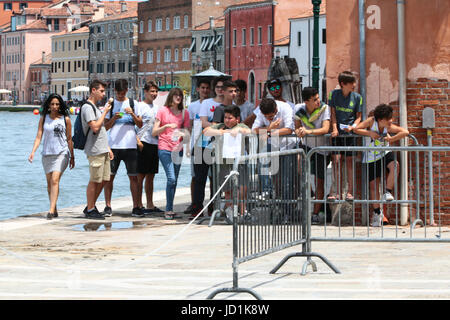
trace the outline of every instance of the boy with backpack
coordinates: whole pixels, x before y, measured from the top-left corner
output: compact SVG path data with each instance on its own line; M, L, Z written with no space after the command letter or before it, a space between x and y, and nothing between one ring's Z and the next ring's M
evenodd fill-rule
M95 105L104 98L106 83L99 80L93 80L90 85L90 94L88 99L81 109L79 116L82 127L82 133L80 136L78 128L80 123L77 117L75 126L74 147L83 149L87 156L89 162L90 180L86 191L87 201L87 205L84 211L86 217L92 219L104 219L104 217L98 210L95 205L98 198L106 181L110 180L110 162L115 157L108 145L108 139L104 123L105 116L109 113L111 106L109 103L105 105L103 112ZM80 145L79 140L83 140ZM86 139L84 145L84 138Z

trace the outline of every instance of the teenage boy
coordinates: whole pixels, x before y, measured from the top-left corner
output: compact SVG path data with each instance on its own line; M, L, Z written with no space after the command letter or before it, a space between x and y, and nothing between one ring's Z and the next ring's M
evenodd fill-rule
M295 112L295 104L292 102L285 100L282 96L283 89L282 88L282 84L280 80L278 79L274 79L272 80L268 80L265 85L269 91L270 93L269 99L271 97L276 101L282 102L287 104L291 107L293 116ZM245 121L245 123L249 125L253 125L254 122L260 112L260 105L253 110L253 114L250 115ZM264 91L264 98L266 98L267 93L268 92Z
M355 146L355 139L347 136L352 133L352 130L361 122L362 108L362 96L355 92L356 82L356 77L349 71L344 71L338 75L338 81L341 88L331 91L329 95L328 103L331 109L332 143L333 146ZM354 199L353 194L353 152L341 151L343 152L334 152L332 156L333 161L334 181L336 185L336 195L331 194L328 198L331 200L340 199L341 189L345 187L345 183L340 180L343 157L345 157L345 164L347 175L348 189L347 194L341 198L350 201Z
M236 105L240 108L241 118L241 122L245 124L250 127L251 126L249 117L253 114L254 104L251 103L245 99L247 90L247 85L245 81L240 79L239 79L235 81L235 83L237 87L236 93L236 97L234 101Z
M110 180L110 162L114 157L113 153L109 147L107 133L104 124L105 116L110 112L111 106L108 102L102 112L97 108L97 103L103 100L105 96L105 89L107 85L105 82L98 80L93 80L90 85L89 90L89 97L85 104L81 107L81 116L83 131L87 136L87 138L84 150L89 162L90 179L86 191L87 205L83 212L87 218L96 219L104 219L104 217L97 209L95 204L101 192L106 181Z
M325 145L328 145L327 140L323 135L329 133L331 117L328 105L321 103L317 89L310 87L305 87L302 91L302 99L304 103L296 105L295 124L296 129L295 132L298 137L303 138L305 151L309 152L312 148ZM311 159L311 174L315 175L315 181L316 191L315 193L316 199L321 200L324 198L324 181L327 167L331 161L330 156L327 151L321 151L315 153ZM324 205L321 203L315 203L313 213L311 217L311 224L317 224L322 223L325 219L324 213L321 209Z
M188 110L190 118L190 124L192 129L190 149L193 155L193 151L194 145L199 138L202 132L202 123L199 115L201 104L204 100L209 98L210 94L210 81L206 78L200 78L197 83L197 87L196 90L199 96L199 99L193 102L188 106ZM191 187L190 185L191 193L191 203L188 207L184 212L186 214L194 214L194 207L193 209L194 202L195 184L194 161L194 157L191 157Z
M114 154L114 159L111 163L111 176L110 181L105 184L105 198L106 206L104 210L105 216L112 216L111 200L113 188L113 182L121 161L123 160L127 169L127 174L129 178L133 204L132 216L141 217L145 216L139 204L138 170L137 165L138 161L137 144L135 126L141 128L143 124L142 119L137 102L127 98L128 86L128 81L125 79L119 79L115 81L115 98L113 102L113 106L109 114L106 115L106 120L105 127L109 132L108 136L109 144Z
M286 103L279 100L275 100L268 98L263 98L260 103L259 110L251 130L258 134L263 133L269 137L274 136L281 136L293 134L294 128L292 108ZM292 144L290 139L281 139L280 150L291 149Z
M354 131L357 134L368 136L371 140L368 146L375 148L389 146L389 143L395 142L409 135L408 130L392 123L392 118L393 110L391 106L385 104L381 104L376 107L374 111L374 115L358 124ZM395 156L394 152L379 152L375 151L364 152L363 163L368 163L370 194L371 200L379 199L379 193L380 177L387 170L388 174L386 182L386 191L381 200L390 201L394 200L393 191L395 181L398 177L399 169L399 164ZM371 223L372 227L380 227L383 222L384 215L379 203L373 203L374 210Z
M234 100L235 100L237 93L237 86L233 81L227 80L223 82L223 87L224 97L221 105L217 107L216 108L213 115L213 119L212 122L216 124L219 123L223 123L224 121L224 110L225 106L232 105Z
M144 101L139 103L139 107L142 117L143 124L141 128L138 128L137 134L138 156L137 160L138 180L138 207L141 208L144 214L157 213L164 212L153 204L153 197L154 177L158 170L159 159L158 154L158 137L154 137L151 135L157 112L159 108L152 103L158 96L159 87L154 81L150 81L144 84ZM145 207L143 207L142 200L143 187L145 192L147 202Z
M208 175L213 160L210 152L204 152L207 150L211 151L210 138L202 134L194 146L193 156L194 158L194 189L193 210L190 217L195 217L199 211L203 210L203 203L205 195L205 188ZM201 104L199 114L203 130L213 124L213 118L215 109L223 103L224 99L223 83L228 79L225 77L216 77L213 81L213 86L216 97L203 100ZM209 181L213 181L211 177ZM210 187L212 188L212 183Z
M224 122L222 123L215 124L203 130L206 136L216 136L214 137L222 136L225 134L230 134L235 137L239 134L245 135L251 133L250 128L244 124L240 122L240 108L235 105L227 105L224 109ZM219 170L219 184L223 183L227 175L231 172L233 165L233 159L222 159ZM225 192L225 200L231 200L231 182L224 188ZM241 177L240 182L240 190L241 198L244 194L244 190L245 186ZM241 213L244 213L243 201L241 203ZM231 206L230 201L227 201L227 207Z

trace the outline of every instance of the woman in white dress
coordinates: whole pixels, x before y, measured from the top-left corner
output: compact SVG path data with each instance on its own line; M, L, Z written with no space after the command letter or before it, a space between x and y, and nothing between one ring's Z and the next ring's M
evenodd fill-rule
M51 94L43 104L37 132L32 151L28 159L30 163L33 161L35 153L43 139L42 161L47 181L47 189L50 202L50 208L46 219L56 218L58 215L56 206L59 193L59 184L62 174L70 163L71 170L75 165L72 137L72 128L67 106L59 94Z

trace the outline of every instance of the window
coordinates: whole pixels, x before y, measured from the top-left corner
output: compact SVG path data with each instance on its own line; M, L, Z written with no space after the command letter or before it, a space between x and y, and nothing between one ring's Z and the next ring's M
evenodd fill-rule
M61 85L61 95L64 95L64 85Z
M65 62L62 62L62 70L63 74L65 72L64 68L65 70Z
M153 50L147 50L147 63L153 63Z
M11 10L12 10L12 3L4 3L4 11Z
M156 62L159 63L160 63L160 50L157 50L156 55Z
M119 73L121 73L125 72L125 62L123 61L119 61Z
M149 33L152 32L152 21L150 18L148 21L148 31Z
M53 49L54 52L57 52L58 46L57 47L57 42L56 41L52 44L54 44Z
M171 49L165 49L164 52L164 62L170 62L171 60Z
M104 73L104 64L102 63L97 63L97 73Z
M20 3L19 6L19 10L22 10L28 7L28 3Z
M272 27L270 24L268 27L268 43L271 44L272 42Z
M187 48L183 48L182 51L182 61L189 61L189 49Z
M326 29L322 29L322 43L325 44L326 44Z
M163 19L159 18L157 19L156 20L156 31L158 32L162 31L162 20Z
M74 72L78 71L77 70L77 65L76 61L73 62L74 66ZM70 63L69 62L69 64L70 64Z
M170 30L170 19L168 16L166 19L166 30Z
M250 29L250 45L253 46L254 44L254 29L252 26Z
M187 29L189 26L189 17L188 15L184 15L184 29Z
M65 49L65 41L63 41L62 44L62 50L64 53Z
M246 46L246 28L243 28L242 31L242 46Z
M59 27L59 19L54 19L54 29L55 31L59 31L60 30Z
M85 60L83 60L82 63L82 71L85 71Z
M143 51L140 51L139 56L139 64L143 64Z
M180 16L174 16L174 18L173 29L176 30L180 29Z
M142 21L140 21L140 24L139 33L141 33L141 35L144 31L144 22Z
M301 32L298 32L298 46L301 47Z
M236 47L237 41L237 30L235 29L233 29L233 47Z
M68 43L68 51L71 51L71 41L66 42Z
M174 61L177 62L178 62L178 59L179 51L177 47L175 50L174 48Z
M103 52L104 50L104 40L100 40L102 41L97 41L97 51L99 52Z

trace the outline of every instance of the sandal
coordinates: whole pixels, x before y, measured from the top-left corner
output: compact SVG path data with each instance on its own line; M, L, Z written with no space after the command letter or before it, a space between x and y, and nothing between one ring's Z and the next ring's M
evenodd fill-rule
M53 220L52 219L54 216L54 214L53 214L49 212L48 212L46 217L48 221L49 220Z
M168 212L164 213L164 219L167 220L173 220L175 217L175 213L171 212Z

